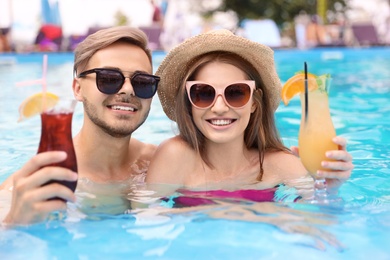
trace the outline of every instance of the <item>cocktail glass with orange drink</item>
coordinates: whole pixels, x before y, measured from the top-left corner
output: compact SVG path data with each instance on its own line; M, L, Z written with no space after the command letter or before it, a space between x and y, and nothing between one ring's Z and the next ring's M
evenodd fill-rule
M307 74L307 78L305 78L303 73L294 76L287 81L284 86L282 92L282 99L286 105L293 96L299 93L301 100L302 113L298 139L299 147L299 154L302 162L305 167L314 180L314 192L313 197L308 200L311 203L325 204L330 202L330 198L326 188L326 180L316 175L318 170L324 170L321 165L322 161L328 160L325 155L326 151L339 149L336 144L332 142L332 138L336 136L336 134L330 114L329 106L328 93L332 79L327 75L317 76L313 74ZM307 100L305 97L305 84L307 84Z

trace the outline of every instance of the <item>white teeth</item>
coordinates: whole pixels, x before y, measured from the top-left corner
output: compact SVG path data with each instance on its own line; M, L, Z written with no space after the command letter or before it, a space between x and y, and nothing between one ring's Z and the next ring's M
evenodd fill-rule
M134 111L135 109L131 107L119 106L112 106L111 108L114 110L129 111Z
M216 120L210 120L210 122L214 125L220 126L227 125L228 125L232 123L232 120L225 120L220 119Z

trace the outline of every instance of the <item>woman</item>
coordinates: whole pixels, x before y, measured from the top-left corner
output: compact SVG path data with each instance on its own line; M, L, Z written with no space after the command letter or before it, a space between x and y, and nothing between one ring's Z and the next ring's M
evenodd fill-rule
M268 189L283 183L290 183L294 180L307 176L307 171L297 157L283 145L275 125L274 113L280 102L281 85L274 64L273 51L266 46L235 35L225 30L218 30L192 37L170 51L158 69L156 75L160 76L161 80L158 92L164 111L170 119L177 122L179 135L163 142L158 148L148 170L146 181L150 184L157 183L173 184L172 188L184 187L188 189L207 190ZM322 165L329 170L318 172L328 180L328 184L335 192L343 182L349 178L353 168L351 156L345 151L345 139L338 137L333 140L342 150L328 152L326 157L330 159Z

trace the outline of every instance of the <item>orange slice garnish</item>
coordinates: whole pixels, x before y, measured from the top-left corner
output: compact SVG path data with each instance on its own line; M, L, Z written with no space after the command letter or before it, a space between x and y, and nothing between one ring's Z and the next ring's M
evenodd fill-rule
M281 98L285 105L288 105L289 101L296 95L300 93L304 92L304 85L303 81L305 77L303 73L298 73L293 76L287 80L283 86L281 93ZM313 81L309 81L308 88L309 90L313 90L317 88L317 84ZM315 75L310 73L309 72L307 76L308 80L312 79L316 79L318 77Z
M22 121L23 120L42 113L45 109L49 109L55 106L56 103L58 102L59 98L58 96L52 93L48 92L44 93L42 92L33 95L27 98L23 101L19 107L19 118L18 122Z

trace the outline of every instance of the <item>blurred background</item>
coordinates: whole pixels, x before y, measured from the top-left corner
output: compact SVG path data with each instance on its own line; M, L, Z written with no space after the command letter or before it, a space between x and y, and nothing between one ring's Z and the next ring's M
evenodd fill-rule
M14 52L21 53L43 51L65 52L74 50L75 46L88 35L101 28L123 25L128 25L140 28L148 35L151 49L166 51L189 37L211 29L226 28L240 35L275 48L295 48L302 49L337 46L358 47L390 45L390 0L228 0L28 0L0 0L0 52Z

